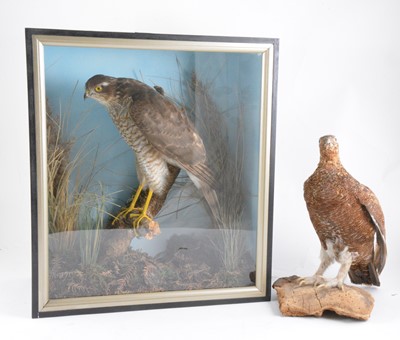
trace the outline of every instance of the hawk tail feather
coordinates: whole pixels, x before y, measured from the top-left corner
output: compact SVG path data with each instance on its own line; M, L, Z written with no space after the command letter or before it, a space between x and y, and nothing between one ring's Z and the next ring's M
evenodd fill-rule
M202 182L203 182L211 188L215 188L216 186L216 181L212 171L210 169L207 165L203 163L198 163L200 164L192 165L186 165L184 166L185 170L186 170L193 175Z
M194 173L188 172L187 173L189 177L204 197L207 203L207 205L212 215L217 227L219 228L223 226L221 213L221 209L219 201L218 196L214 188L201 178L197 177Z
M201 190L211 212L217 227L220 228L223 226L221 212L221 210L218 197L216 191L206 183L203 183L203 185L201 185Z

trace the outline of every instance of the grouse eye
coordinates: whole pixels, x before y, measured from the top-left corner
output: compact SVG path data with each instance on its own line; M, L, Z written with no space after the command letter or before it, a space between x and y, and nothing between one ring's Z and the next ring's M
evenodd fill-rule
M95 87L95 91L97 92L101 92L103 89L104 88L100 85L99 85Z

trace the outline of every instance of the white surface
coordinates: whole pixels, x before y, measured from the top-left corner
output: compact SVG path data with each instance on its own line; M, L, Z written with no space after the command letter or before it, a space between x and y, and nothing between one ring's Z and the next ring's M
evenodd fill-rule
M1 161L1 189L0 204L2 216L0 231L0 338L5 339L107 339L112 338L161 339L267 339L289 334L301 339L327 338L372 338L377 335L391 338L400 321L400 298L399 233L398 194L400 187L399 119L400 109L400 2L395 0L337 0L281 1L277 0L219 1L131 1L11 1L3 0L0 5L0 90L2 103L0 117ZM308 218L302 195L302 183L312 173L318 160L317 140L320 136L328 133L336 135L340 143L342 160L348 171L374 191L380 199L386 216L388 233L388 262L381 279L383 287L370 290L377 301L371 319L367 322L330 318L284 318L280 316L275 295L272 302L67 317L37 320L30 320L30 214L28 125L24 27L64 28L69 29L214 35L280 37L275 216L273 257L273 278L292 274L311 275L318 263L319 245Z

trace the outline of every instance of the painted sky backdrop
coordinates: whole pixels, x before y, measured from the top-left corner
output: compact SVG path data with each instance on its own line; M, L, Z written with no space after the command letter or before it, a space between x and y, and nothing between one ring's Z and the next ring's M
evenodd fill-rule
M137 184L133 153L120 136L104 106L92 100L83 100L85 82L95 74L103 74L118 77L128 77L137 79L151 86L157 85L163 87L166 95L178 102L185 102L185 89L193 72L209 87L215 101L224 115L228 125L229 143L234 147L237 122L242 107L244 107L244 143L245 163L244 176L251 214L256 216L256 210L258 183L258 163L262 58L259 54L195 52L101 48L66 47L60 46L44 46L46 94L54 114L62 113L68 120L69 131L77 138L77 148L84 144L86 151L87 166L90 167L94 158L99 169L96 179L107 192L119 192L113 196L116 204L123 205L130 196Z

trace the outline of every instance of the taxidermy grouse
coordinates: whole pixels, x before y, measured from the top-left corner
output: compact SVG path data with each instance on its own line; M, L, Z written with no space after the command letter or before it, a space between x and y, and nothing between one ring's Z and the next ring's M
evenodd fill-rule
M387 249L386 248L386 234L384 222L384 216L378 200L372 191L367 187L361 184L348 173L341 164L339 157L339 148L335 136L325 136L320 138L319 144L320 150L320 161L316 170L304 183L304 197L311 220L321 243L321 262L317 271L313 276L300 279L300 285L313 284L320 287L337 287L343 289L343 281L348 273L352 283L380 286L379 275L385 266ZM335 260L341 265L336 278L328 280L321 277L325 271Z

